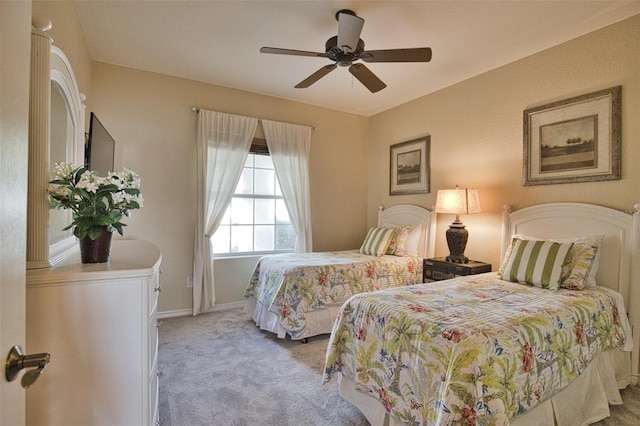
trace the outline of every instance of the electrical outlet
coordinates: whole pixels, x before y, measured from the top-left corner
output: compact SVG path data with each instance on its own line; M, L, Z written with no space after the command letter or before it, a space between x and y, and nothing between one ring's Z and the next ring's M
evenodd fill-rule
M188 288L192 288L193 286L193 278L191 275L187 277L187 286Z

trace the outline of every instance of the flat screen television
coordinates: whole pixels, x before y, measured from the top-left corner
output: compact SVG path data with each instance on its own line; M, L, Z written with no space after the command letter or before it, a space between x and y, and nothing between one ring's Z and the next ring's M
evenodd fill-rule
M89 131L87 142L85 149L85 164L88 169L94 171L100 176L107 176L108 172L112 172L114 168L114 157L115 141L102 124L94 113L91 111Z

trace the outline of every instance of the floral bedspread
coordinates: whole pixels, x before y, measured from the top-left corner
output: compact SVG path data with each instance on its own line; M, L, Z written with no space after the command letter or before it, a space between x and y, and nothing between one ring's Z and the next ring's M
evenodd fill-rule
M339 372L355 382L356 389L378 399L392 417L410 424L441 425L502 425L549 398L572 382L600 352L623 345L625 336L614 300L604 291L596 288L581 290L547 290L499 280L495 274L481 274L432 283L356 295L342 306L328 346L323 382L327 382Z
M279 315L281 324L293 338L298 339L313 335L312 331L308 330L305 323L305 313L331 306L339 306L351 296L358 293L374 291L386 288L414 284L422 282L422 259L415 257L403 257L387 255L378 257L361 254L356 250L328 252L276 254L261 257L256 267L245 292L245 297L253 296L271 311Z

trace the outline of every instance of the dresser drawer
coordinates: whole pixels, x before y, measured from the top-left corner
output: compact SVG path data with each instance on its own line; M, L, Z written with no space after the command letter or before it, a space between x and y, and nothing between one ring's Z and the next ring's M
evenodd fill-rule
M148 325L149 328L148 333L148 356L149 376L155 375L157 367L158 343L158 321L154 310L154 314L151 319Z
M151 425L159 425L159 375L154 373L150 380L149 389L149 419L151 419Z
M155 272L149 281L148 288L148 314L151 316L153 312L157 309L157 303L159 295L161 291L159 281L158 272Z

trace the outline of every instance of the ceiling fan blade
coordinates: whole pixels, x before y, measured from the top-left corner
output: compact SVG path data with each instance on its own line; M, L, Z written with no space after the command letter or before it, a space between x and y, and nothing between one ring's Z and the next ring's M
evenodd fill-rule
M368 89L373 93L375 93L385 88L386 84L383 82L365 66L362 64L357 63L350 66L348 71L354 76Z
M329 58L329 56L325 53L305 51L297 50L276 48L270 47L262 47L260 50L261 53L279 54L288 55L301 56L322 57Z
M338 14L338 23L339 21L337 40L337 46L347 52L352 52L356 50L364 23L365 20L353 14L340 11Z
M366 62L429 62L432 57L432 53L431 48L410 48L408 49L374 50L364 52L359 58Z
M331 64L321 68L317 71L295 86L295 88L306 88L310 86L326 75L330 72L337 68L337 64Z

